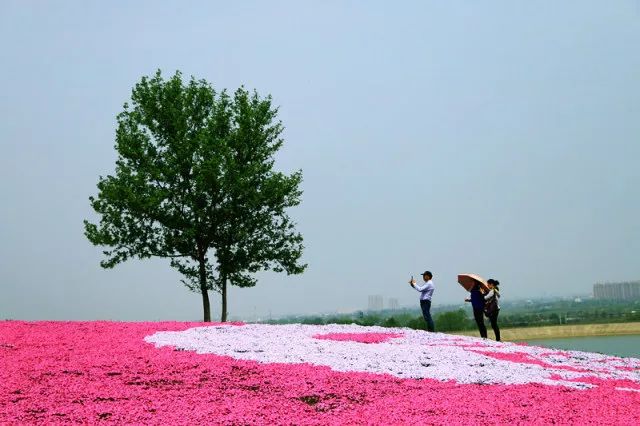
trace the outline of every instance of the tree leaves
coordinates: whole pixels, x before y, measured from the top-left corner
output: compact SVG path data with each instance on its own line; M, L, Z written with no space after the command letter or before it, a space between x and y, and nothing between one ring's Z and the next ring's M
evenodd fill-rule
M131 258L143 259L153 256L171 258L171 265L184 276L183 282L190 290L202 293L206 321L208 300L204 300L208 289L221 292L226 307L226 282L244 287L257 284L251 274L268 269L293 274L302 273L307 266L299 263L303 251L302 238L286 213L287 209L300 204L302 171L288 175L274 171L274 156L284 142L280 137L283 130L270 96L263 98L242 88L236 90L232 99L225 90L218 93L204 80L183 81L180 71L165 81L159 71L152 77L143 77L133 90L130 103L125 103L122 111L117 117L115 174L98 179L98 196L90 198L91 206L101 217L99 225L85 221L85 235L93 244L108 247L101 265L110 268ZM227 315L223 308L223 321Z

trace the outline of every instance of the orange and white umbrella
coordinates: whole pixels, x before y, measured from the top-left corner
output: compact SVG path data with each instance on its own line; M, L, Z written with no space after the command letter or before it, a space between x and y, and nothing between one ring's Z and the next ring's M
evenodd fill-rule
M488 290L488 285L486 280L477 274L465 273L458 275L458 283L462 285L467 291L471 291L472 288L477 284L478 284L486 290Z

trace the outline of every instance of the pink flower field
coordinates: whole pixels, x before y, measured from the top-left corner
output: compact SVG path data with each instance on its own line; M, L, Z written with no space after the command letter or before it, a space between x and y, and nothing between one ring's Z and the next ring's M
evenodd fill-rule
M640 359L558 350L399 328L364 327L353 325L330 325L324 326L243 324L84 322L36 322L0 321L0 424L116 423L121 424L451 424L640 424Z

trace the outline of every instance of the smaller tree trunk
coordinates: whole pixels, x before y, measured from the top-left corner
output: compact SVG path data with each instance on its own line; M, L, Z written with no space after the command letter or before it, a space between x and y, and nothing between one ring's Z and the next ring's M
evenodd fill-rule
M205 262L204 257L199 260L199 271L200 287L202 296L204 316L203 322L211 322L211 317L209 296L207 290Z
M227 281L226 276L223 275L222 280L222 290L222 307L221 322L226 322L227 320Z

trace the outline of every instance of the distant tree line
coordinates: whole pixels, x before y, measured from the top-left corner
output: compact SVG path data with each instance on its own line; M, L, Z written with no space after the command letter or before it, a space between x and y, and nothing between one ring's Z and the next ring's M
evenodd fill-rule
M579 301L554 300L553 301L520 302L506 304L501 310L499 321L501 328L529 327L570 324L582 324L636 322L640 321L640 301L622 301L624 302L595 300ZM329 324L356 324L364 326L403 327L422 330L426 330L426 324L419 311L415 310L404 309L399 311L359 312L341 315L291 317L268 322L273 324L296 323L320 325ZM470 307L461 308L447 308L436 310L434 317L437 332L472 330L476 328L475 322L472 316Z
M394 315L388 316L378 313L361 313L361 315L340 315L323 317L319 316L311 316L294 319L292 318L269 321L269 323L279 324L290 323L298 323L315 325L336 324L355 324L365 326L402 327L407 327L413 329L426 330L426 323L421 315L410 313L399 313ZM470 329L476 327L464 309L457 309L459 310L436 313L434 319L437 325L437 331L454 331Z

